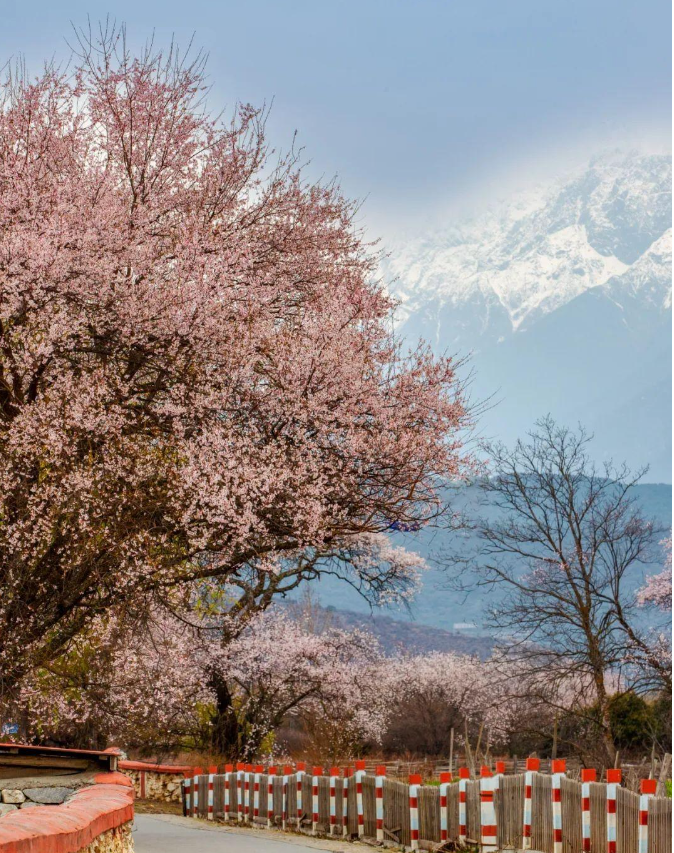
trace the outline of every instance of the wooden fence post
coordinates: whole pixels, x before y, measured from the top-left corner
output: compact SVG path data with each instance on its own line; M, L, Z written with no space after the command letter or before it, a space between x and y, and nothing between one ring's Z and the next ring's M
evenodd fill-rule
M356 761L356 771L355 775L356 791L357 804L358 824L358 837L364 837L364 819L363 796L362 780L365 775L365 761Z
M540 760L537 758L529 758L526 760L525 781L525 791L523 821L523 849L527 850L531 848L532 819L532 794L534 774L538 772L540 767Z
M349 781L352 771L350 767L345 767L344 770L343 789L342 794L342 818L343 836L347 838L349 834L348 825L348 799Z
M185 804L185 815L190 817L192 808L192 776L188 773L185 777L184 782Z
M306 766L305 762L298 762L296 766L296 788L297 810L297 827L300 831L303 812L303 778L305 774Z
M469 768L459 768L459 841L462 845L466 843L467 835L467 805L466 801L467 795L467 781L470 776L470 772Z
M319 814L319 780L323 773L323 768L319 766L314 766L312 772L312 834L316 836L318 832Z
M274 779L276 775L276 766L270 766L267 772L268 776L267 787L267 825L270 829L274 824L274 806L273 799Z
M607 784L606 788L607 806L606 822L607 832L607 853L616 853L617 841L616 818L616 810L617 788L620 784L621 778L621 770L616 768L607 769Z
M330 767L330 787L329 791L330 803L330 834L335 835L337 831L336 818L336 780L339 776L340 772L338 767Z
M376 837L377 841L383 842L384 838L384 803L383 796L384 780L386 773L386 765L376 766L375 790L376 820Z
M648 820L649 800L656 792L658 782L654 779L643 779L641 782L641 790L639 802L638 850L638 853L648 853Z
M236 778L237 800L237 822L243 822L243 800L244 772L245 764L241 763L237 763L236 768Z
M581 821L582 825L582 849L585 853L589 853L591 846L591 822L590 799L590 783L596 782L596 770L592 768L585 768L581 770L581 799L582 817Z
M252 764L245 764L244 769L244 816L245 822L249 823L251 816L251 777L253 769Z
M292 766L285 765L283 770L282 787L282 829L286 831L288 823L288 815L289 807L288 802L289 776L293 774L293 770Z
M208 766L208 786L207 809L207 820L214 820L214 777L217 772L217 766Z
M203 771L203 767L193 767L194 779L193 787L192 810L192 817L198 817L199 799L199 778Z
M494 853L498 849L497 838L497 824L494 803L494 782L491 771L487 766L482 766L480 782L480 816L481 820L480 835L481 848L484 853Z
M552 761L552 788L551 792L552 798L553 828L553 853L562 853L562 821L561 798L561 780L566 771L566 761L556 759Z
M233 764L226 764L225 767L224 792L224 814L225 820L229 820L230 816L231 800L231 793L230 789L231 781L231 775L233 772Z
M422 781L421 775L412 773L409 777L409 798L410 820L411 850L419 850L419 833L418 788Z
M253 786L253 819L260 817L260 777L264 769L262 765L257 765L254 767Z
M452 780L452 776L451 772L442 772L440 776L440 838L441 842L446 842L448 839L448 794L449 785Z

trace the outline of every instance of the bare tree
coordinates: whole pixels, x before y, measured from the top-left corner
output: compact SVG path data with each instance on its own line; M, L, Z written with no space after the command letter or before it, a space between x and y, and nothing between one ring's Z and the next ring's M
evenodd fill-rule
M497 443L486 446L495 474L480 483L489 516L472 520L477 548L473 555L448 556L447 562L454 583L465 584L469 572L473 584L495 590L495 598L488 617L491 627L499 632L509 665L518 660L523 664L522 690L559 709L585 718L588 725L597 726L605 762L612 764L616 753L609 723L610 697L619 690L671 690L671 667L644 627L634 587L643 568L655 558L661 531L654 522L643 517L632 489L645 472L607 465L600 472L587 455L590 438L581 426L577 432L558 426L548 417L538 422L526 441L519 440L512 451Z

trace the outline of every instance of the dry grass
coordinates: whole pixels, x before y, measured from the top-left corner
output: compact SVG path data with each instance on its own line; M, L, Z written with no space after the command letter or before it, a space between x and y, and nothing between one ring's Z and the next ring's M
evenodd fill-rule
M178 802L169 802L145 799L136 799L134 802L134 809L137 814L162 814L183 815L182 804Z

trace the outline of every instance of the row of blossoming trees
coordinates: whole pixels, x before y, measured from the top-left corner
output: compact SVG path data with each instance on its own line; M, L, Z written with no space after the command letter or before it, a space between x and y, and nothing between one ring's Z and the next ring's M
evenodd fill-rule
M378 255L353 224L357 208L333 185L307 181L296 153L280 154L267 147L264 112L241 105L226 124L208 113L203 60L147 49L135 58L127 51L124 31L79 34L74 66L67 73L49 66L34 80L16 68L1 87L0 134L0 704L3 720L18 720L22 736L92 744L114 738L158 749L191 742L240 759L270 749L278 727L299 720L304 734L335 757L383 740L403 714L425 708L429 726L455 727L466 744L495 745L528 710L569 708L584 694L585 721L598 727L608 762L613 760L608 703L619 679L643 669L642 689L671 689L667 648L636 627L633 606L659 607L668 586L656 576L639 601L625 599L623 579L635 564L645 564L656 532L633 508L626 475L597 476L585 466L584 444L545 421L537 438L510 457L490 447L498 476L481 483L500 509L499 519L464 523L482 550L467 566L479 582L508 589L495 627L506 633L510 649L487 663L451 655L384 657L371 636L330 626L312 627L268 608L306 582L327 573L338 576L374 603L397 602L411 595L424 562L389 539L392 533L457 522L444 499L449 485L477 472L462 442L472 420L453 360L434 357L424 344L406 353L391 329L392 302L377 279Z
M295 615L273 610L255 617L241 635L223 648L220 639L165 616L140 633L131 632L123 644L108 636L98 638L95 668L68 666L68 671L40 670L36 679L23 682L22 706L29 709L37 732L58 740L95 736L161 755L187 748L213 752L217 726L230 726L229 738L220 744L230 757L286 756L286 738L276 738L280 728L290 726L303 733L303 747L332 760L344 759L367 748L379 749L403 700L444 703L464 720L471 736L486 725L495 743L500 744L511 728L515 706L505 685L495 684L489 670L478 659L447 653L386 657L372 636L362 631L310 624L305 611ZM228 702L224 720L217 715L218 689L227 684ZM91 654L93 641L91 635L82 641L86 656Z

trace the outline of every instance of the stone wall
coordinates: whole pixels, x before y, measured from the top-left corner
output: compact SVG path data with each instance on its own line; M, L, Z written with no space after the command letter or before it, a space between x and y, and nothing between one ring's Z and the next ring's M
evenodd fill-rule
M181 783L186 776L191 775L192 768L185 765L164 765L124 760L119 762L119 769L132 781L137 798L171 802L182 802Z
M100 835L86 847L82 849L82 853L134 853L134 845L130 822L118 827L114 828L105 832Z
M13 790L15 799L20 800L20 793L25 797L24 801L4 805L15 806L0 818L0 853L103 853L133 853L131 826L133 818L133 789L127 778L118 773L103 773L97 784L75 790L70 789L66 799L59 804L42 804L26 798L27 790L4 788L3 793ZM44 800L50 788L44 786L40 789ZM29 802L33 806L27 811Z
M39 780L32 780L27 787L20 784L25 780L16 780L9 783L15 785L19 783L20 787L3 787L0 791L0 817L18 809L25 809L39 805L48 806L60 805L73 795L75 788L63 786L45 785L38 787L34 787ZM8 780L4 780L6 785Z

